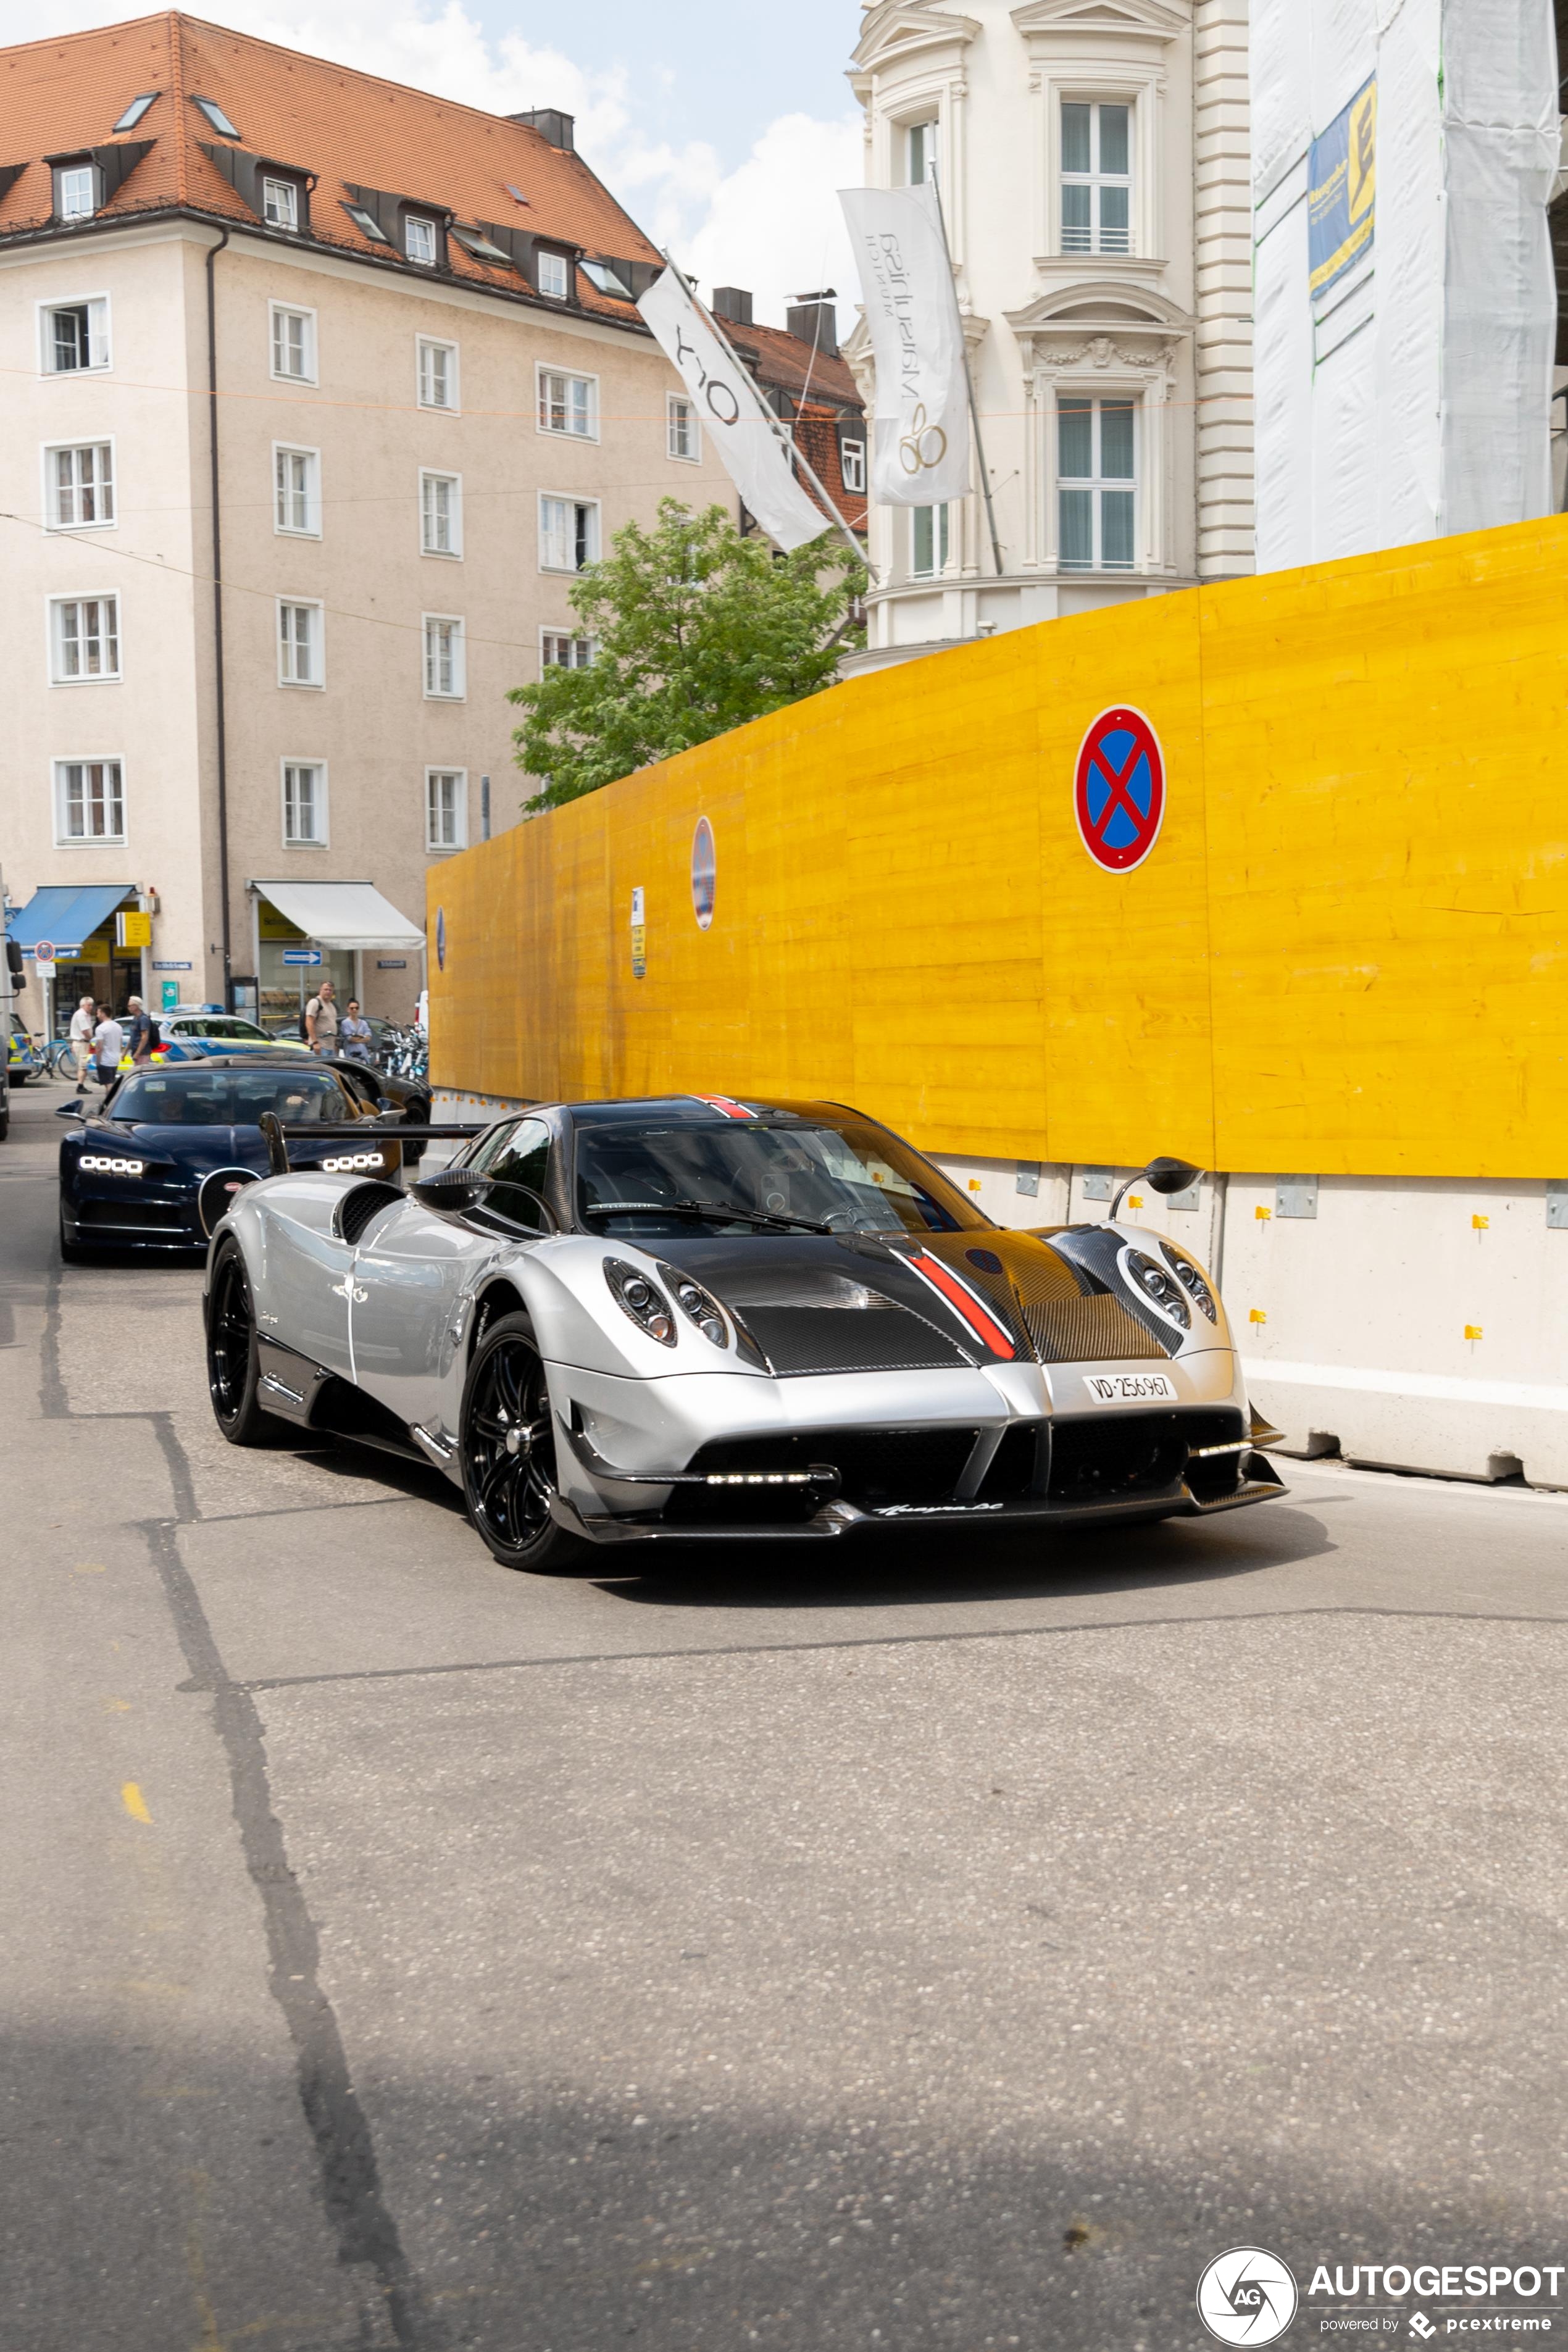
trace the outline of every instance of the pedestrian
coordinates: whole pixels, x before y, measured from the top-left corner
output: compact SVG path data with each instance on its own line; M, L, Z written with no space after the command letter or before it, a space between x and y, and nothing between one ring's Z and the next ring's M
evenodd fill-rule
M330 978L321 982L319 994L310 999L306 1008L306 1036L312 1051L320 1055L330 1055L337 1051L339 1018L336 1007L334 984Z
M119 1066L124 1049L124 1030L111 1012L106 1010L93 1032L92 1045L97 1080L106 1090L114 1084L119 1073Z
M142 1000L136 994L128 998L127 1045L133 1066L142 1066L149 1061L159 1042L157 1025L145 1010Z
M370 1024L362 1016L358 1001L350 999L339 1031L344 1055L368 1063L372 1058L373 1034Z
M83 995L70 1019L68 1035L75 1063L78 1091L84 1089L92 1057L93 1037L97 1023L96 1008L91 995Z

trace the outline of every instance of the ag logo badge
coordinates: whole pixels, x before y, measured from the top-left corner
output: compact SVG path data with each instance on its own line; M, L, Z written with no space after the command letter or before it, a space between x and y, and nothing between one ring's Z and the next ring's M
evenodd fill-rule
M1102 712L1090 725L1079 748L1075 776L1075 812L1081 838L1091 858L1114 874L1131 871L1148 856L1159 837L1164 807L1164 765L1160 743L1149 720L1138 710L1119 707Z
M1278 2256L1257 2247L1233 2248L1208 2264L1200 2280L1196 2298L1199 2316L1209 2335L1225 2346L1265 2347L1274 2344L1292 2324L1298 2306L1298 2288L1292 2273Z

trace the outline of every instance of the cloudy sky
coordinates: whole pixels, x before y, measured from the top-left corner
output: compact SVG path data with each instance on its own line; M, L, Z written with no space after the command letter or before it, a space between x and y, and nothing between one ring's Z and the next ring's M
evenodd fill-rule
M858 297L834 191L860 181L858 115L843 74L862 16L854 0L193 0L191 14L499 112L552 104L576 114L578 149L658 244L668 246L705 288L729 282L754 289L759 319L782 324L784 297L828 284L837 288L845 332ZM0 0L0 43L8 44L150 13L129 0Z

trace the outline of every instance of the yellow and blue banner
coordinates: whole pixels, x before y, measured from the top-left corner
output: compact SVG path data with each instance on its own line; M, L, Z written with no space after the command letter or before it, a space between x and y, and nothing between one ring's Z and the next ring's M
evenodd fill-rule
M1373 239L1376 175L1376 76L1367 81L1320 137L1311 141L1309 184L1309 260L1310 293L1316 299L1370 251Z

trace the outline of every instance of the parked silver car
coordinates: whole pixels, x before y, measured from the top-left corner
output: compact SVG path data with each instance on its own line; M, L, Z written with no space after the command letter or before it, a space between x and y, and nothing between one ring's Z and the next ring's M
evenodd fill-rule
M1197 1262L1175 1245L1118 1222L1033 1234L999 1230L919 1153L872 1120L837 1105L686 1097L536 1107L476 1134L454 1166L412 1187L321 1172L278 1174L240 1192L213 1234L205 1294L208 1374L218 1426L234 1444L258 1443L279 1420L424 1458L462 1486L473 1521L497 1559L520 1568L570 1570L609 1546L721 1538L826 1539L889 1520L1009 1527L1215 1512L1283 1491L1260 1446L1278 1435L1252 1418L1222 1304ZM1146 1181L1172 1191L1194 1174L1182 1162L1152 1162Z

